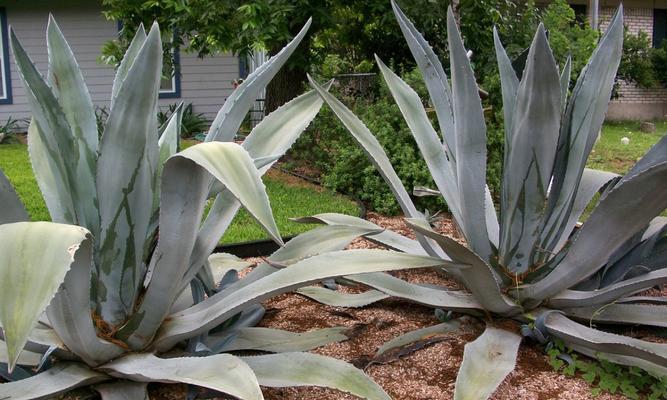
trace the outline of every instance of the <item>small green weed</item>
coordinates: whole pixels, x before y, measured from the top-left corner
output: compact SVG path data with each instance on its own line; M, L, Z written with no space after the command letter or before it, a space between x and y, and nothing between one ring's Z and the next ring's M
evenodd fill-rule
M547 352L550 365L556 370L568 376L580 375L584 380L593 386L591 392L595 397L605 392L613 394L620 393L630 399L658 400L667 398L667 378L659 379L636 367L627 367L603 360L597 361L585 360L568 350L561 341L556 341Z

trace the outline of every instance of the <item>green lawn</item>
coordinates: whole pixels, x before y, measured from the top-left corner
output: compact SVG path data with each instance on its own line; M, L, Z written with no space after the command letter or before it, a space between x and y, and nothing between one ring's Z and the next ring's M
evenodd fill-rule
M587 165L590 168L604 170L624 174L647 152L649 148L659 141L661 137L667 134L667 122L656 122L656 132L652 133L647 133L639 131L639 122L624 122L622 123L606 123L603 128L601 138L595 146L589 158ZM630 142L626 145L621 142L622 137L630 138Z
M354 202L343 196L322 189L313 185L301 183L284 174L272 170L264 179L276 221L280 231L283 236L293 235L310 229L311 225L298 224L290 221L291 217L306 216L326 212L336 212L354 215L358 215L358 208ZM28 156L26 144L2 144L0 148L0 167L12 183L26 206L32 220L49 220L49 215L37 184L34 178ZM223 238L223 243L231 243L269 238L262 229L248 213L241 210Z

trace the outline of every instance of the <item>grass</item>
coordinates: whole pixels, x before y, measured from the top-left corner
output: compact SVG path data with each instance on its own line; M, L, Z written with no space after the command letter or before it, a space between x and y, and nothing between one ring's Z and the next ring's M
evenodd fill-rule
M650 133L641 132L639 128L639 122L623 122L621 123L606 123L603 128L600 139L594 148L589 158L587 165L590 168L609 171L621 174L625 174L645 153L667 133L667 122L656 122L656 132ZM622 137L626 137L630 140L628 145L624 145L621 141Z
M322 189L314 185L303 183L285 174L272 170L265 176L264 181L278 227L283 236L294 235L311 229L312 225L294 223L288 219L294 217L306 216L326 212L335 212L353 215L358 215L358 209L356 203L343 196ZM33 174L27 151L27 146L23 144L2 144L0 148L0 167L13 185L25 205L32 220L37 221L46 221L50 220L49 214ZM241 210L222 239L222 243L234 243L269 238L260 226L245 210Z

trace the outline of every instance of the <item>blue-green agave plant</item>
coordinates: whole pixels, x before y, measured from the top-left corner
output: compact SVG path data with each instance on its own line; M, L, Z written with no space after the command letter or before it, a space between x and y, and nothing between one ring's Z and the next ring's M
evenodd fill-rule
M292 144L324 104L315 90L301 95L266 117L240 146L232 141L243 119L257 95L289 57L308 30L309 22L289 45L255 71L229 97L211 125L206 142L177 153L181 114L180 107L162 127L157 126L156 114L163 52L157 24L147 33L140 27L117 71L113 86L110 111L102 136L98 139L94 108L80 70L68 44L52 18L47 27L48 73L45 78L38 72L12 31L11 44L33 115L27 137L32 166L53 222L30 222L22 204L6 177L0 173L0 373L9 382L0 384L0 400L47 398L77 387L92 385L105 400L147 398L147 382L180 382L214 389L241 399L262 399L259 385L276 387L310 385L333 387L368 399L388 399L386 393L362 372L342 361L302 352L329 342L347 339L343 327L300 333L252 327L263 316L262 300L332 276L378 271L407 266L419 267L449 264L437 258L395 253L393 257L376 257L376 251L360 251L333 256L355 238L378 230L354 227L324 227L305 233L284 246L275 223L261 176ZM242 205L282 248L240 280L236 272L245 265L242 260L212 251ZM227 352L247 349L275 354L239 358Z
M513 318L525 324L523 334L541 340L560 339L572 349L589 356L643 369L658 377L667 377L667 344L655 343L604 331L605 324L667 328L667 298L636 295L667 280L667 218L658 216L667 206L667 136L654 146L625 176L585 168L586 160L601 129L622 51L623 29L622 9L618 10L571 91L569 59L560 72L552 54L543 25L538 28L521 75L515 71L495 31L495 44L502 85L505 137L505 151L499 214L486 185L486 126L474 74L451 9L448 16L448 38L451 66L449 78L427 42L394 2L395 15L424 79L437 115L441 136L434 129L417 94L378 59L378 65L426 161L438 190L418 189L415 194L429 193L443 196L466 241L466 246L434 231L415 207L380 145L363 123L336 99L311 79L312 85L362 147L394 193L418 239L414 240L387 230L365 235L369 240L408 254L437 257L457 265L437 268L457 280L466 291L411 284L385 273L346 277L375 290L351 296L317 287L302 288L299 292L329 304L361 306L391 295L447 310L481 316L489 322L486 331L466 348L455 390L455 399L487 399L515 366L521 335L493 327L495 318ZM372 223L348 216L325 214L303 219L333 226L352 226L381 229ZM594 210L579 229L576 223L597 192L602 192ZM460 324L446 323L434 329L455 330ZM424 333L419 331L397 341L403 343Z

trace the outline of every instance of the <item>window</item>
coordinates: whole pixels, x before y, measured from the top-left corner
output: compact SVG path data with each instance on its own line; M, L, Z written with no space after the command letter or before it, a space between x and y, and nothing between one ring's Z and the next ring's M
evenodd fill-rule
M653 36L652 40L653 44L653 47L660 47L663 41L663 40L667 38L667 9L654 9L653 32Z
M0 104L11 104L12 100L11 81L10 77L9 58L8 35L6 12L4 8L0 8L0 73L1 77L0 88Z
M173 63L170 65L169 63L165 63L163 70L163 78L160 85L159 98L180 98L180 55L178 49L172 49L171 55Z

